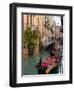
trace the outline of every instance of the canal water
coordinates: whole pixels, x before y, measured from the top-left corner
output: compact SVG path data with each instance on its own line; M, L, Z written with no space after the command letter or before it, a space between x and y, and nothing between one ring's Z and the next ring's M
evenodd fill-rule
M33 56L33 55L28 57L28 59L23 59L22 62L22 75L34 75L38 74L38 73L36 66L37 62L38 64L39 58L40 57L41 57L41 61L42 60L51 54L47 51L43 50L42 50L39 55L40 56Z

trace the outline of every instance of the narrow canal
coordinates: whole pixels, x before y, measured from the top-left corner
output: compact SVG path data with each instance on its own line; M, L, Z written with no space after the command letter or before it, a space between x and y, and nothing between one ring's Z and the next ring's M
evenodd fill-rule
M42 60L48 56L49 56L49 52L44 50L42 50L40 54L38 55L40 56L36 56L36 57L32 55L33 56L29 56L27 60L23 59L22 62L22 69L23 75L33 75L38 74L37 68L35 67L38 62L39 58L40 57L41 57L41 61Z

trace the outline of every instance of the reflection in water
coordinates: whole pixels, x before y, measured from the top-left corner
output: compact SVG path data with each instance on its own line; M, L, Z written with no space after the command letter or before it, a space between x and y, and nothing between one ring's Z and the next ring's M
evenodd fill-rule
M23 74L25 75L29 75L38 74L37 68L35 67L38 62L40 56L42 60L48 56L49 54L49 52L44 50L42 50L40 54L35 56L33 56L33 55L28 57L27 59L23 58L23 63L22 61L23 66L22 64L23 68Z

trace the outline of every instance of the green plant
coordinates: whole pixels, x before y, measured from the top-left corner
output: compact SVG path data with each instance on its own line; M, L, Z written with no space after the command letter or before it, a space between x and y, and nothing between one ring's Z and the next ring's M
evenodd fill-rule
M31 27L27 27L24 33L24 47L27 47L29 50L33 51L33 50L37 44L38 46L39 44L39 36L37 30L35 30L33 31Z

